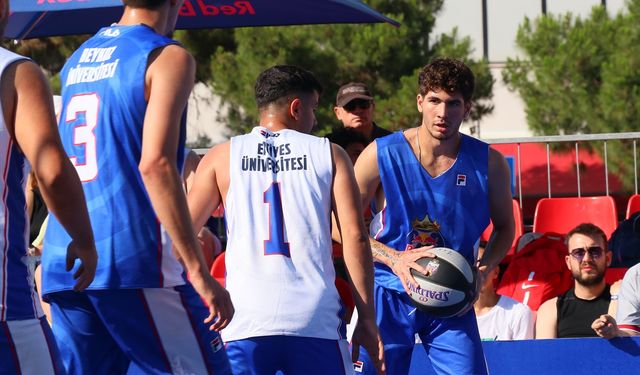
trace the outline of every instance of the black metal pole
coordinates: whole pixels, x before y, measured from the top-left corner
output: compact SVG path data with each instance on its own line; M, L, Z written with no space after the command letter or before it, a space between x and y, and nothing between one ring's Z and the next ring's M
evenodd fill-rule
M542 12L543 15L546 15L547 13L547 4L546 0L541 0Z
M482 0L482 21L483 43L483 56L486 61L490 60L489 59L488 42L488 38L487 5L487 0Z

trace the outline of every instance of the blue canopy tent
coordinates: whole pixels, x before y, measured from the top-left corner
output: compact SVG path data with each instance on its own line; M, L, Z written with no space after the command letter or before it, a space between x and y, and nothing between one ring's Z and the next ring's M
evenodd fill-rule
M185 0L177 24L178 29L232 28L237 27L316 24L353 23L369 23L386 22L395 26L399 23L375 11L359 0ZM41 37L86 34L92 34L101 28L117 21L122 13L122 0L10 0L10 14L4 37L12 39L24 39Z

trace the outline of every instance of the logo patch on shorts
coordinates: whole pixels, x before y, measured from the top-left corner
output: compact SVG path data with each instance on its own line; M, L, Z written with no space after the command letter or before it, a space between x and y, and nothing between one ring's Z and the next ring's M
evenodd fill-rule
M353 363L355 373L356 372L362 373L363 371L363 362L361 361L357 361Z
M210 346L213 352L215 353L222 349L223 347L223 343L220 337L219 336L215 338L210 342Z

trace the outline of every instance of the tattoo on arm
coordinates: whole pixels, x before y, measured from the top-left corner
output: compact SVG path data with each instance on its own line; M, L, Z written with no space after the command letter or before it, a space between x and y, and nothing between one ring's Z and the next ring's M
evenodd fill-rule
M371 242L371 247L373 256L376 261L387 264L391 267L393 267L397 261L397 257L393 254L389 253L385 248L385 246L381 243L372 239L371 238L370 244Z

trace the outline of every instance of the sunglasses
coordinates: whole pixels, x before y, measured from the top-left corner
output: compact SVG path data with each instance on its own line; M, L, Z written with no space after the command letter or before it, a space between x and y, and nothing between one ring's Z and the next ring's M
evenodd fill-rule
M586 249L584 248L577 248L570 251L570 255L575 259L581 263L587 251L591 259L598 259L603 255L604 251L603 247L597 246L592 246Z
M350 112L355 111L356 107L362 109L366 109L370 108L371 104L371 101L363 99L354 99L343 106L343 107L346 111Z

